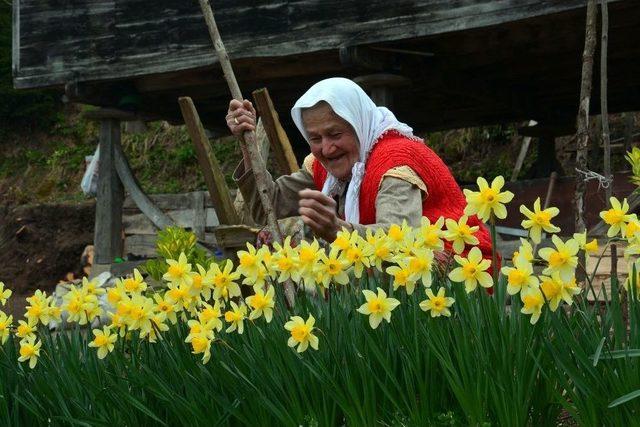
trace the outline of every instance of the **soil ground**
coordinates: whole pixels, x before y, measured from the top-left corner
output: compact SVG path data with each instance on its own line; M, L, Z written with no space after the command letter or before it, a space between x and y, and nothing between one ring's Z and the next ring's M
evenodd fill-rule
M59 281L65 278L68 273L73 273L75 277L82 277L81 256L85 247L93 242L93 233L95 209L95 201L77 203L10 206L0 206L0 278L14 293L8 304L7 311L22 316L25 304L24 298L38 289L51 293Z

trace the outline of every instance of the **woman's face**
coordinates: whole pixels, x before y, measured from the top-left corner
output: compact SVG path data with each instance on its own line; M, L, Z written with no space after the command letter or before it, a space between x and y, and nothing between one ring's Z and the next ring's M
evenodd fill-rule
M302 121L309 140L312 153L318 159L328 172L340 180L348 180L351 176L351 170L353 166L359 159L359 145L355 132L348 122L338 116L326 102L320 102L315 106L302 111Z

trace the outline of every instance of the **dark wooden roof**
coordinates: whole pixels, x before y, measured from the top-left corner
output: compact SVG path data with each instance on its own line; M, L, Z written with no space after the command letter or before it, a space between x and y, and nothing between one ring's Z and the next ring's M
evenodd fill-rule
M583 48L586 0L397 0L293 0L287 1L213 0L216 17L245 97L256 88L267 86L283 119L287 119L290 106L311 84L324 77L339 75L348 77L383 72L407 76L411 84L394 90L394 111L402 119L421 131L529 119L557 123L572 122L577 110L581 55ZM75 100L92 104L134 110L147 118L181 122L177 96L192 96L208 128L222 131L229 94L215 58L197 0L23 0L14 2L14 83L17 88L66 87L68 96ZM640 0L610 0L609 85L609 111L640 110Z

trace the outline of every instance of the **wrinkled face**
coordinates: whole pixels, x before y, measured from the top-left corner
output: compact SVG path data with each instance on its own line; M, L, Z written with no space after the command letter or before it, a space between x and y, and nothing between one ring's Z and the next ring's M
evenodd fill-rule
M359 160L359 145L355 132L348 122L338 116L326 102L321 102L316 105L302 112L302 121L308 136L312 153L318 159L328 172L340 180L349 180L353 165Z

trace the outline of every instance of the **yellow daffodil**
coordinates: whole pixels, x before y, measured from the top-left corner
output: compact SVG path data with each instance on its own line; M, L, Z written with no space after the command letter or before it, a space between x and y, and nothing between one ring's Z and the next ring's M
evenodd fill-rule
M206 301L210 300L215 287L214 282L216 272L212 265L216 263L212 263L208 269L206 269L202 266L196 263L197 273L192 273L192 283L190 293L197 301L201 297Z
M591 254L597 253L599 249L598 242L595 238L591 240L591 242L586 243L587 237L586 231L581 233L574 233L573 238L578 244L580 249L585 251L586 253Z
M15 334L18 337L22 339L26 339L31 337L35 337L37 329L37 321L34 319L28 319L28 321L20 320L18 321L18 325Z
M310 314L306 322L305 322L303 318L299 316L293 316L284 326L285 329L291 333L287 343L288 347L293 347L297 346L297 352L302 354L310 345L313 349L318 350L319 340L313 333L315 321L315 318Z
M468 217L463 214L457 222L452 219L446 219L445 223L446 225L446 230L443 235L445 239L452 242L453 251L457 254L461 254L464 250L466 245L476 245L480 242L473 234L478 231L479 227L475 226L472 227L467 224Z
M349 281L349 277L346 271L349 265L347 261L340 257L339 252L340 250L336 247L332 247L330 251L329 255L322 253L320 257L320 261L316 267L316 273L318 276L316 280L318 284L326 288L332 283L342 285L346 285Z
M569 239L564 243L556 234L551 237L556 248L543 248L538 251L540 257L546 261L548 265L543 271L543 274L549 275L556 271L559 273L563 281L568 281L574 276L578 261L577 254L579 250L579 245L577 241L573 239Z
M426 248L413 248L411 255L406 258L409 270L411 274L417 276L418 280L422 282L423 286L430 287L432 282L432 271L434 255L433 250Z
M220 318L222 315L222 306L221 301L217 300L212 307L209 303L202 303L202 307L198 315L200 322L207 325L211 329L218 331L218 332L222 330L223 324Z
M49 306L53 298L51 296L47 297L46 292L42 292L41 290L36 290L33 296L28 297L26 299L29 304L26 308L25 317L36 324L39 322L46 326L50 321L50 311Z
M524 292L521 293L521 298L523 305L521 309L521 313L531 315L530 322L533 326L539 319L541 315L542 308L545 302L542 293L539 288L531 288Z
M513 267L503 267L501 271L507 278L507 291L509 295L514 295L521 291L525 291L538 286L538 278L533 273L533 267L530 261L528 261L524 255L519 255L513 259Z
M573 302L573 296L579 294L582 290L578 285L575 276L567 281L563 281L562 294L562 298L565 303L571 305Z
M400 225L396 224L392 224L389 228L387 232L388 240L393 249L397 251L401 251L405 248L409 248L413 246L414 236L412 228L408 225L406 220L403 220L403 223Z
M193 338L191 342L192 348L192 354L196 355L201 354L203 355L202 359L202 363L205 364L210 360L211 355L210 350L212 338L210 338L205 334L199 335Z
M226 329L226 333L232 332L237 330L238 334L242 334L244 330L244 320L246 317L247 311L247 307L243 304L238 305L232 301L230 302L231 310L225 312L225 321L231 325Z
M470 250L467 259L455 254L454 258L460 266L450 271L448 278L454 282L464 283L466 292L469 293L475 290L479 283L482 287L488 288L493 286L493 281L491 276L486 270L490 267L491 261L483 259L481 251L476 246Z
M12 294L12 290L8 289L5 289L5 284L2 282L0 282L0 306L4 306L9 298L10 298Z
M128 321L128 326L130 330L140 330L141 334L144 335L148 334L152 326L151 321L155 313L154 307L155 309L154 301L150 298L140 295L134 295L131 299L131 303L127 319Z
M297 248L297 261L298 268L305 272L312 272L321 255L321 250L318 241L314 238L312 242L302 241L300 245Z
M0 344L4 344L7 340L10 334L11 326L12 328L13 316L11 315L7 316L4 312L0 311Z
M366 242L370 245L372 254L370 260L371 267L375 266L378 271L383 272L384 270L382 263L390 261L393 256L393 250L392 245L388 237L382 228L376 229L374 234L369 227L366 231Z
M122 279L116 279L115 286L108 288L106 292L106 296L107 300L111 306L115 308L120 301L128 294L126 290Z
M144 292L147 288L147 285L137 267L133 272L133 277L129 277L122 279L123 288L130 294L136 294Z
M527 239L520 238L521 244L517 251L514 251L512 259L516 259L518 256L523 257L527 261L532 262L534 258L533 252L533 248Z
M373 252L373 248L364 239L354 232L352 235L350 245L346 250L342 252L342 256L354 270L354 276L361 279L364 269L370 267L370 259Z
M99 296L105 294L105 289L98 285L98 283L95 279L90 281L87 277L83 277L82 280L81 290L86 294L89 295Z
M179 256L178 260L169 259L165 260L168 265L167 272L163 275L163 279L170 282L178 284L186 283L190 285L192 280L191 272L192 268L191 264L189 263L185 254L181 253Z
M152 327L146 334L140 334L140 338L145 338L151 343L156 343L160 333L165 332L169 330L169 326L165 323L167 319L166 314L162 312L156 312L151 319Z
M410 295L414 292L416 283L420 276L416 273L413 273L409 266L408 262L405 260L399 260L397 266L391 266L386 269L386 271L389 275L393 276L393 287L395 291L400 287L404 287L408 295Z
M102 330L100 329L93 329L94 338L88 345L93 348L97 348L97 353L98 359L104 359L108 353L112 352L115 346L115 343L117 339L117 334L112 333L108 326L104 326Z
M40 355L40 351L42 343L41 341L36 341L36 336L34 335L20 341L20 346L19 353L20 355L18 359L19 362L29 361L29 366L32 370L36 366L38 359Z
M564 285L562 280L560 277L558 272L554 272L550 277L541 275L540 278L540 288L552 312L556 311L559 305L562 300L563 294L563 289Z
M391 319L391 312L401 303L396 299L387 297L386 291L379 287L377 289L377 294L370 290L363 290L366 302L360 306L357 310L360 313L369 316L369 324L372 329L376 329L382 321L383 319L390 323Z
M237 251L238 259L239 263L236 271L244 277L242 283L242 284L252 286L256 289L259 289L264 287L268 273L266 265L266 255L270 255L268 247L264 246L257 250L253 245L247 243L247 251Z
M630 244L632 244L640 242L640 221L638 219L636 214L632 214L629 219L628 223L626 225L624 236Z
M168 283L168 288L164 296L165 300L166 299L177 306L176 312L182 311L181 310L190 306L193 298L190 291L191 285L185 282L179 283Z
M126 334L127 325L126 324L125 318L121 315L117 313L109 312L108 315L110 318L111 322L108 326L113 329L117 331L120 337L124 337Z
M445 288L440 287L437 294L435 296L431 289L426 290L427 299L419 303L419 305L422 310L426 312L430 312L431 317L435 317L444 316L448 317L452 314L449 309L455 301L455 299L450 297L445 297Z
M444 232L442 229L445 221L444 217L439 217L437 221L432 224L428 217L423 216L421 219L421 225L416 234L416 245L435 251L440 251L444 249L444 244L443 240L444 236Z
M281 246L277 241L274 245L275 250L271 259L271 265L270 267L274 277L280 283L290 279L297 281L300 279L300 273L297 267L297 257L295 251L291 246L291 237L287 236Z
M609 227L607 234L608 237L613 237L619 234L624 237L626 230L626 224L633 219L629 213L628 215L629 205L626 198L624 198L622 204L616 197L611 197L610 200L611 208L608 210L600 212L600 216Z
M464 214L468 216L476 214L481 221L488 222L492 214L501 220L507 217L507 211L504 204L510 202L515 195L509 191L500 192L505 183L503 176L496 176L489 187L487 180L482 177L477 177L477 184L480 190L476 192L466 189L463 190L468 205L464 208Z
M153 297L155 303L154 312L163 313L170 322L175 325L177 322L177 317L175 307L175 303L164 297L166 294L164 296L156 293Z
M102 314L102 310L99 306L97 296L92 294L88 294L85 289L76 287L72 285L69 290L68 293L63 296L63 301L62 310L68 313L67 321L71 323L76 322L80 325L85 325L98 315Z
M267 323L271 323L275 303L274 298L274 287L270 286L266 293L260 290L257 291L254 295L247 297L246 302L252 310L249 316L249 320L254 320L263 315Z
M340 251L345 251L351 246L352 234L346 228L342 228L341 232L338 232L335 240L331 243L331 247L337 247Z
M560 228L555 226L551 223L552 218L558 215L559 209L555 207L550 207L546 209L542 210L540 206L540 198L538 197L534 203L533 211L529 210L526 206L522 205L520 207L520 212L527 218L521 222L522 227L529 230L529 236L535 244L539 244L541 241L541 235L543 230L548 233L556 233L560 231Z
M62 308L59 306L57 306L55 300L52 298L49 305L48 310L49 318L50 322L61 322L62 312Z
M222 299L227 300L233 297L241 296L240 286L235 281L239 279L240 274L236 272L232 272L233 268L233 263L231 260L227 260L223 270L215 263L211 263L211 267L214 271L213 278L214 293L212 298L217 299Z

